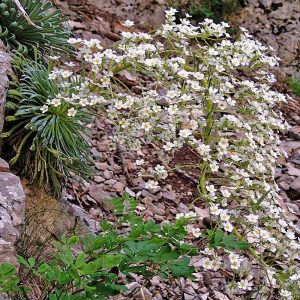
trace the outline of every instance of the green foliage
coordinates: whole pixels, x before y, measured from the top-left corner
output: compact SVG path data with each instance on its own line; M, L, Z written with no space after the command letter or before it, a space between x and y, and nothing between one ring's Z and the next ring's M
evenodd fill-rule
M223 21L225 16L231 14L236 13L241 6L245 4L243 0L203 0L199 1L195 0L190 0L186 1L180 0L178 1L169 1L169 6L174 7L178 9L182 17L186 12L190 15L197 21L202 21L206 18L212 19L216 22L220 22Z
M21 13L13 0L0 0L0 39L4 41L10 49L18 49L19 52L26 53L27 49L32 51L32 46L36 46L42 52L48 52L52 49L66 52L70 51L70 47L67 42L70 34L63 26L64 19L61 14L60 11L55 8L50 1L44 2L40 0L20 0L20 2L23 7L32 21L36 26L30 24Z
M300 96L300 77L298 77L296 78L290 79L288 82L290 88L295 95Z
M247 242L238 240L237 237L233 234L228 235L224 233L225 232L220 229L218 229L214 231L210 230L207 230L207 236L210 246L213 248L221 247L230 250L244 250L250 248L251 245Z
M52 106L46 113L42 113L41 108L46 104L48 99L52 99L59 93L63 95L74 92L72 88L72 81L70 86L65 88L61 87L54 82L48 79L49 73L47 69L44 65L26 60L19 60L16 57L15 67L20 74L20 80L12 84L11 88L8 93L9 100L7 103L7 109L9 114L6 118L8 131L2 134L0 137L9 139L10 144L14 145L15 155L10 161L11 166L17 164L22 174L26 175L41 186L45 187L56 194L60 193L64 178L73 174L77 174L86 178L91 175L93 170L89 165L89 146L83 137L86 133L86 127L80 122L91 122L90 115L85 111L79 109L75 117L68 117L68 111L69 105L66 101L57 107Z
M46 299L105 299L109 296L115 295L126 290L126 284L134 280L132 274L142 275L146 282L156 275L166 279L174 277L181 277L192 278L193 269L190 265L190 260L187 255L197 254L196 250L191 246L182 242L186 234L185 228L187 220L178 220L175 225L166 224L162 226L156 224L152 221L145 222L133 212L137 202L126 194L123 199L114 199L114 203L123 208L123 214L119 211L119 217L114 224L104 221L101 225L101 231L99 235L82 238L75 236L67 238L63 237L60 242L55 245L57 251L46 261L37 261L33 258L26 259L20 256L17 258L29 276L37 278L44 283ZM14 281L8 275L8 279L3 279L0 271L0 292L5 280L11 280L15 283L4 291L17 291L25 288L22 282ZM129 233L120 234L120 230L124 227L124 221L130 229ZM14 279L15 269L8 264L10 273ZM120 273L123 277L121 281Z
M0 292L7 292L14 291L18 290L19 279L17 275L16 276L16 272L17 274L15 266L8 263L1 263L0 266Z

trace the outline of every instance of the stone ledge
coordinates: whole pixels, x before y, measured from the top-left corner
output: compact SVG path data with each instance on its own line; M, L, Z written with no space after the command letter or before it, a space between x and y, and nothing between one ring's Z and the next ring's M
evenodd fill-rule
M9 262L14 264L18 267L18 262L16 258L16 254L14 245L20 234L18 227L23 224L24 218L25 196L19 177L8 172L8 167L7 163L2 159L0 159L0 167L3 168L2 165L4 165L7 171L7 172L0 172L0 263L5 262Z

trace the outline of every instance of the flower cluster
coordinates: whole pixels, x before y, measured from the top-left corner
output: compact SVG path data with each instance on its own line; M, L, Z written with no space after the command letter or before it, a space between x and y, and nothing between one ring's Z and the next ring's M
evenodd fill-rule
M279 138L274 131L287 126L280 115L272 111L275 104L286 101L286 96L270 89L275 78L267 70L278 64L278 59L268 54L271 49L252 39L244 28L239 39L232 41L226 31L227 23L215 24L209 19L197 26L192 25L188 19L183 19L180 24L175 24L174 9L166 12L166 23L154 35L124 32L122 41L109 48L103 49L98 41L84 41L79 39L70 41L79 49L78 55L90 69L84 91L79 84L78 93L65 98L67 102L82 106L82 101L101 103L110 119L114 122L117 141L135 149L140 149L143 144L155 144L160 150L159 156L165 163L172 159L174 152L184 146L190 147L198 155L199 163L194 166L200 169L198 189L201 201L207 205L212 223L229 234L233 233L251 244L251 251L241 253L207 250L200 264L203 269L215 270L229 266L238 281L229 283L232 293L247 292L266 300L270 292L278 288L283 299L292 299L299 288L299 260L300 246L295 227L280 206L279 190L274 180L276 160L282 154L278 147ZM156 187L160 179L166 179L167 171L161 164L152 169L154 178L146 184L149 189ZM136 77L135 89L131 89L120 77L120 72L125 70ZM260 269L261 282L255 287L253 279L256 268ZM189 228L195 238L201 234L196 228ZM66 77L70 74L60 70L54 76ZM251 268L246 273L242 261L247 261ZM144 160L138 159L137 164L142 165ZM57 105L53 98L49 105Z

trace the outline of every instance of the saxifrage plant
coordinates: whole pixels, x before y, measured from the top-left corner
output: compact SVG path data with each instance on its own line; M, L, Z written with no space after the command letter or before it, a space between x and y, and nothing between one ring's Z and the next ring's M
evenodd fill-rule
M21 0L19 1L33 23L32 25L22 14L13 0L0 0L0 39L5 42L9 49L18 49L24 51L25 46L30 52L33 46L37 47L40 52L44 53L48 53L52 50L64 52L70 52L71 48L67 41L71 33L65 28L65 20L62 16L60 11L54 6L51 1L33 0Z
M69 96L80 97L86 93L84 82L81 89L77 88L81 81L68 70L61 75L70 82L62 85L49 79L49 71L43 64L15 57L16 72L21 74L19 81L14 83L8 93L9 100L7 104L8 115L6 119L7 123L7 131L1 135L1 138L8 138L8 142L15 148L15 155L10 161L11 165L17 165L21 173L55 194L60 194L65 178L76 174L86 178L90 176L93 170L90 165L89 146L85 138L87 131L86 124L92 121L91 115L88 111L88 107L80 107L76 110L73 104L63 100ZM48 108L49 102L54 105Z
M288 127L282 117L273 110L275 104L286 101L286 96L270 89L276 78L268 70L279 63L277 59L269 54L270 49L253 39L246 30L241 28L241 37L233 41L227 31L228 23L216 24L207 19L197 27L187 19L182 19L180 25L175 22L175 10L171 9L166 13L166 23L152 35L144 33L123 32L123 40L109 48L102 48L99 42L74 39L69 40L78 50L79 55L89 71L86 75L91 93L88 98L100 97L107 115L115 124L115 140L139 151L144 144L154 144L160 164L152 168L151 175L143 165L143 157L137 161L141 173L153 177L146 184L146 189L155 189L161 179L166 179L171 168L167 165L177 150L188 146L198 159L192 167L199 170L199 178L197 188L199 196L193 202L208 208L212 230L208 238L212 241L208 247L200 252L203 257L196 265L196 272L223 270L229 272L228 287L233 294L266 299L277 293L284 299L299 299L299 268L300 246L297 230L281 205L279 190L274 177L277 158L283 154L278 145L280 141L276 131ZM137 82L138 89L132 89L119 79L118 73L124 69L131 74L141 78ZM234 244L237 239L245 244L240 254L228 249L228 241ZM188 229L196 239L204 237L197 225L190 225Z

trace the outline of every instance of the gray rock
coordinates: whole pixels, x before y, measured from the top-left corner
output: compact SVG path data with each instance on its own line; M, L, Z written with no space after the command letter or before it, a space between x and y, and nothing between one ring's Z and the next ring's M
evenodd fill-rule
M9 81L7 76L8 74L11 70L10 62L11 58L9 54L7 53L6 48L1 40L0 41L0 134L2 133L4 120L4 111L6 100L6 89L7 91Z
M94 182L99 183L101 183L105 181L105 179L101 176L98 175L94 176Z
M295 179L290 186L290 191L289 189L288 193L291 199L300 199L300 177L299 177Z
M13 174L0 172L0 177L0 252L1 262L9 262L14 264L18 266L14 244L19 236L20 234L18 228L18 226L22 225L24 220L24 205L25 195L19 178Z
M6 161L1 158L0 159L0 172L9 172L9 165Z
M169 192L163 192L162 195L163 199L170 201L176 202L176 200L177 196L175 192L171 191L167 191Z
M286 191L289 190L290 185L286 182L282 181L284 182L280 182L278 185L280 188Z
M111 202L111 196L103 190L101 186L96 184L91 184L89 188L89 195L99 203L100 207L109 212L113 211L113 206Z
M289 159L289 161L295 164L300 165L300 153L296 153L292 155Z
M96 169L97 169L101 171L106 171L108 168L108 164L105 162L95 162L95 165Z
M288 167L288 174L292 176L300 177L300 170L299 168L295 168L294 166L290 164Z
M106 179L112 179L113 177L113 173L114 172L110 171L107 170L103 172L103 177Z

